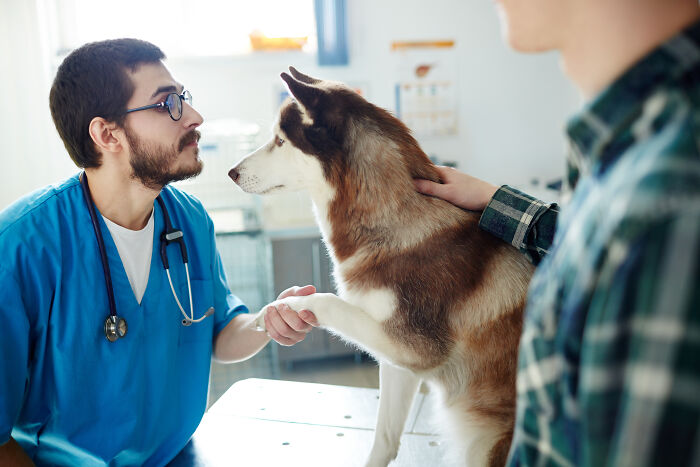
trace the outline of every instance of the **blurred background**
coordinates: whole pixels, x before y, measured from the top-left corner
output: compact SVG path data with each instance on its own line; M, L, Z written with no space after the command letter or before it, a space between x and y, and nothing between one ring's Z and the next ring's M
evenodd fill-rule
M556 53L525 56L511 51L502 41L495 5L487 0L200 0L192 3L179 0L0 0L0 142L0 210L33 189L62 180L78 171L66 153L52 123L48 106L49 89L57 68L68 52L86 42L119 37L136 37L154 42L165 52L172 75L192 93L195 107L205 117L199 149L206 168L197 179L177 184L201 199L215 221L218 245L232 290L255 312L289 286L312 283L321 291L334 291L329 260L313 219L308 196L296 193L259 198L241 193L226 175L235 162L268 139L276 112L287 91L278 75L290 65L311 76L345 82L370 101L394 113L407 124L427 154L438 164L450 165L496 184L510 184L549 201L556 199L555 185L564 172L564 124L580 104L579 96L561 73ZM375 362L318 329L306 341L292 348L271 345L250 361L229 365L213 364L210 405L236 380L253 376L369 387L379 385Z

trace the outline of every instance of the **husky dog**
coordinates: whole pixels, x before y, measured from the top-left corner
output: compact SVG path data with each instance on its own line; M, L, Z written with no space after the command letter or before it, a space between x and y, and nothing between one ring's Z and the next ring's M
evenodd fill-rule
M380 364L380 398L375 439L366 466L385 466L397 455L400 437L411 405L422 379L437 391L444 413L441 424L460 466L504 465L509 448L514 426L516 360L527 286L534 267L514 248L478 229L479 215L415 191L412 178L439 180L438 172L402 122L342 84L309 77L290 67L291 74L281 73L294 99L288 99L282 106L271 140L232 168L228 174L245 192L263 194L301 189L310 191L316 218L333 263L338 295L322 293L280 300L295 310L311 309L321 325L370 353ZM262 310L257 323L264 326Z

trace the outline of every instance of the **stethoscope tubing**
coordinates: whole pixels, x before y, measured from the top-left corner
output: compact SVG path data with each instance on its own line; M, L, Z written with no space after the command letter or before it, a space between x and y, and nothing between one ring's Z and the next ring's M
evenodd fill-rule
M162 263L167 275L170 287L176 302L184 318L182 324L186 326L202 321L212 313L208 310L200 319L194 319L191 285L188 264L188 255L182 231L174 228L171 223L170 218L162 198L159 195L156 199L160 206L163 214L165 227L164 231L161 235L161 246L160 251ZM169 263L167 255L167 246L171 243L179 243L182 260L185 267L188 290L190 309L190 316L187 315L175 291L169 270Z
M94 208L93 201L89 188L88 181L84 171L82 172L79 179L89 212L91 220L96 237L100 254L108 296L110 315L115 320L117 316L115 300L113 290L111 274L106 253L105 245Z
M192 323L197 323L203 320L211 314L208 310L203 316L198 319L195 319L193 313L193 303L191 289L190 278L188 268L188 264L184 263L186 272L188 288L189 299L190 307L190 316L187 315L179 300L174 288L171 278L170 274L169 269L166 269L166 272L171 289L172 293L181 312L184 317L183 321L183 325L189 325Z

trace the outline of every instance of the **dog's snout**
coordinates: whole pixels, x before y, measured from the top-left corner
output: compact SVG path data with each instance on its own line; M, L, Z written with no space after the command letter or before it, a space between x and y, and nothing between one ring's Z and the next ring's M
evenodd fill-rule
M240 176L240 174L236 169L234 166L228 173L229 177L235 182L237 182Z

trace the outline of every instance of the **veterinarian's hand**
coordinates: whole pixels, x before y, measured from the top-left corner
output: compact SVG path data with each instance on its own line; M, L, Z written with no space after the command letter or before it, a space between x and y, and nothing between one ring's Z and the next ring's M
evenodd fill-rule
M315 315L308 310L303 310L298 313L287 306L283 304L276 306L269 306L266 311L264 319L267 331L271 338L280 344L286 346L291 346L303 340L313 327L318 325ZM299 296L310 295L316 292L315 286L310 285L302 287L292 287L284 291L278 296L277 300L292 296Z
M495 193L499 189L496 186L449 167L439 166L437 168L443 182L442 184L422 179L414 179L416 190L424 194L443 199L461 208L474 211L483 211Z

